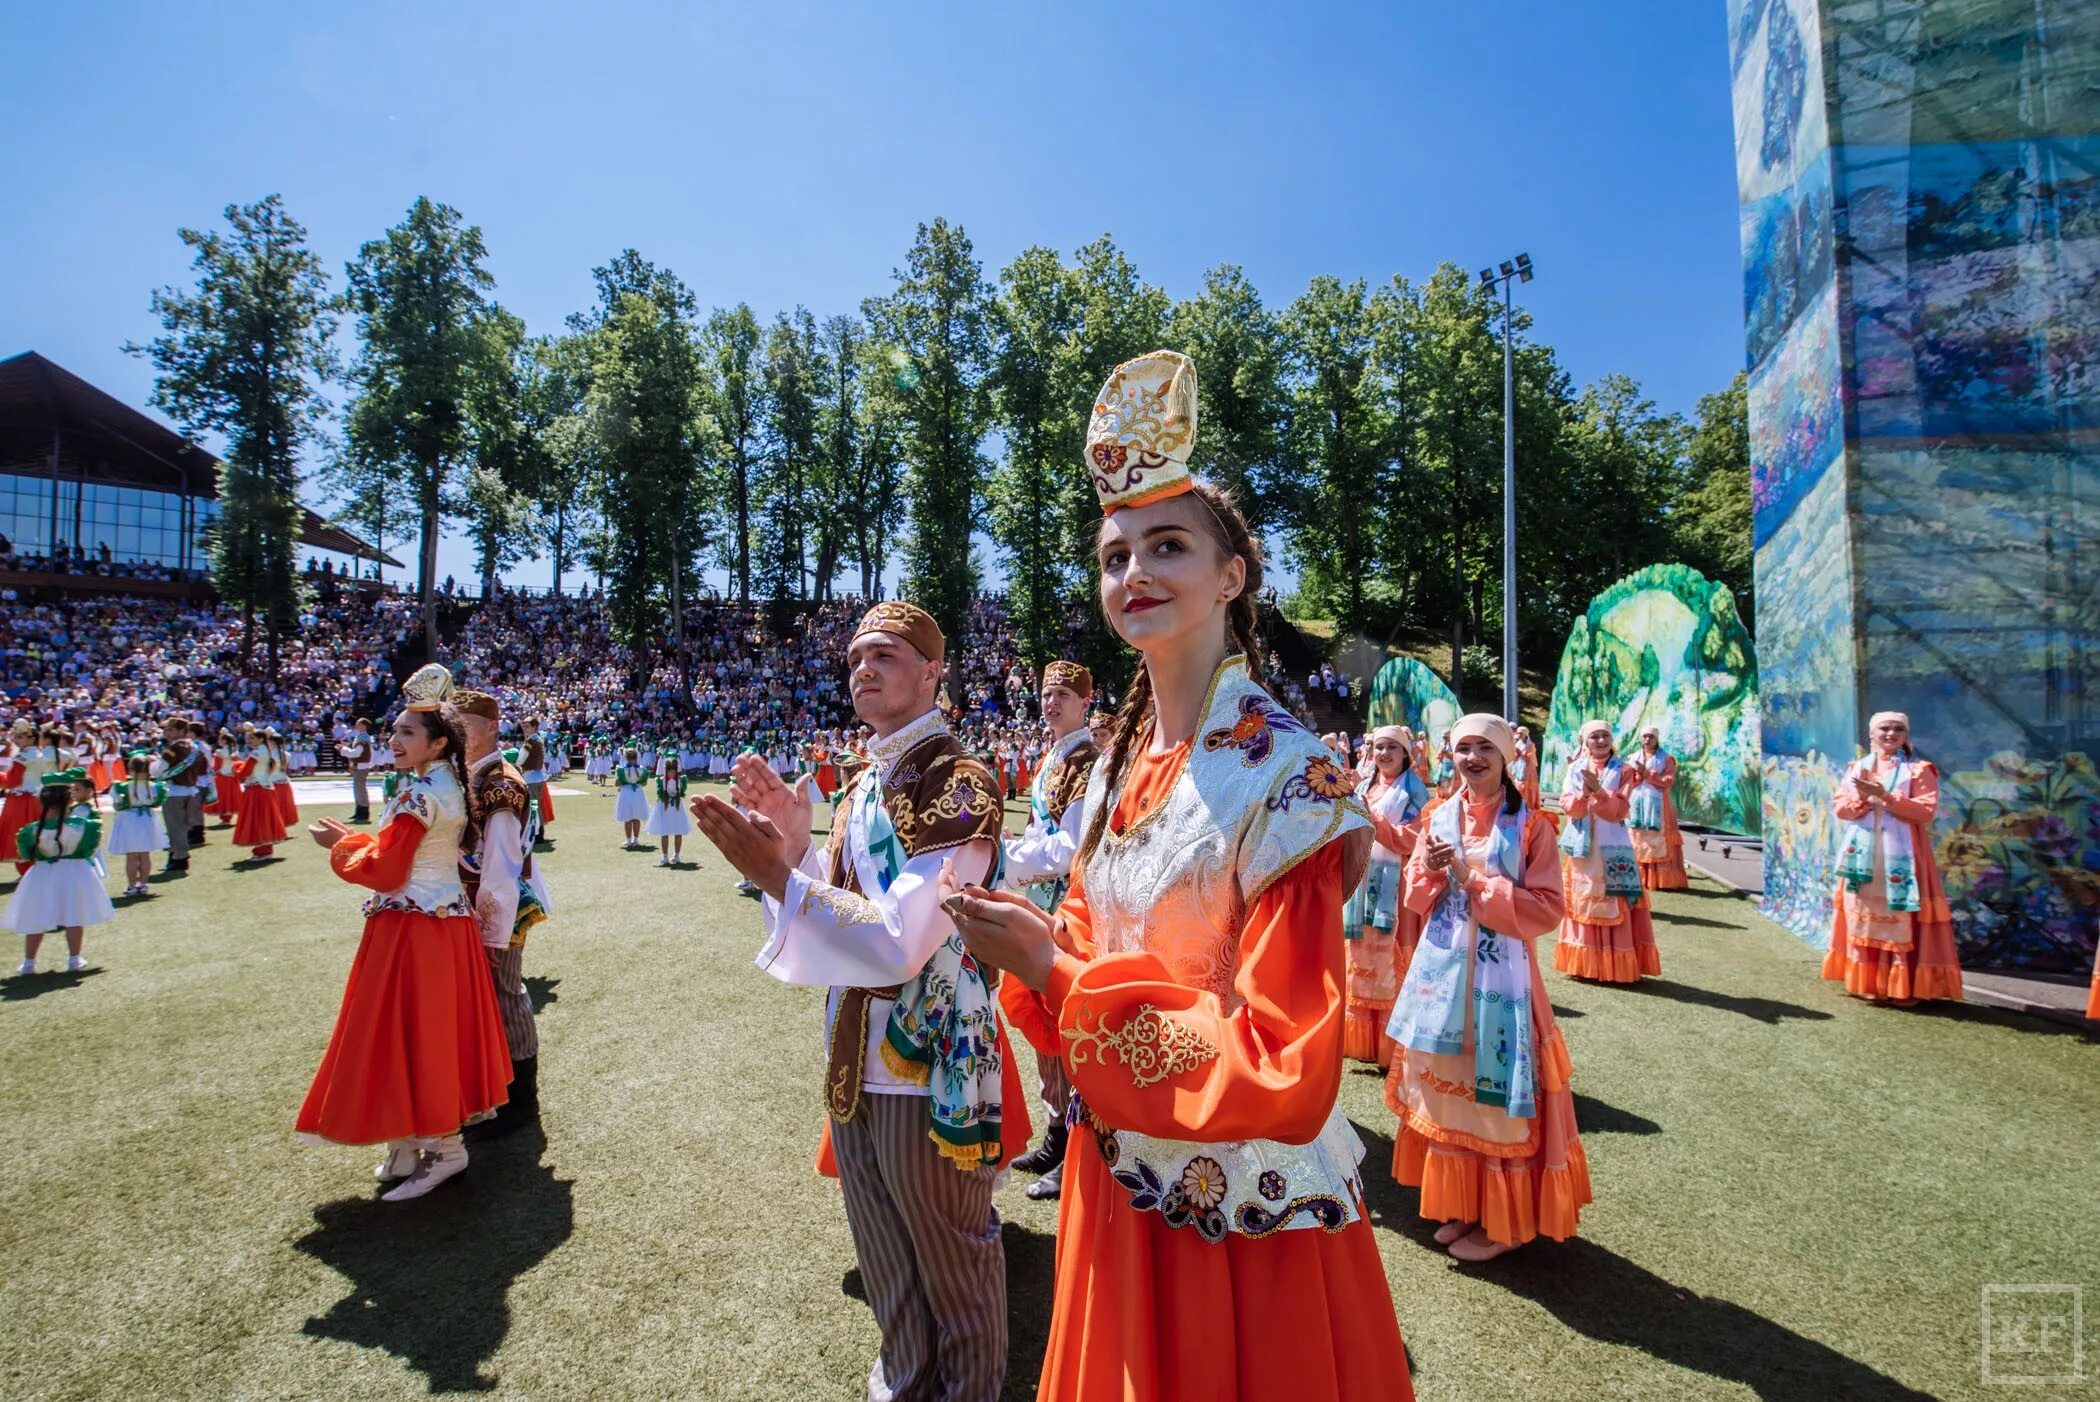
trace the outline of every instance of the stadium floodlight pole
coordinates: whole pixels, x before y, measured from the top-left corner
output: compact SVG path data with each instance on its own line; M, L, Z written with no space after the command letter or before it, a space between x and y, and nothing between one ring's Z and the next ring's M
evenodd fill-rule
M1503 350L1505 439L1504 464L1504 510L1503 591L1504 631L1503 635L1504 717L1514 725L1519 720L1516 628L1517 624L1514 417L1512 346L1513 312L1513 283L1533 280L1533 265L1529 254L1519 253L1513 261L1501 261L1496 269L1482 269L1479 276L1481 287L1493 289L1499 282L1504 300Z

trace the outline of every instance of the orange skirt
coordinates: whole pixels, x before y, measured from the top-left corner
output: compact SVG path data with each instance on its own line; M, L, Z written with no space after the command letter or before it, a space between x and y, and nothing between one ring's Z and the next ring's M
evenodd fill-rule
M1930 909L1914 918L1914 936L1909 948L1897 949L1852 939L1846 927L1844 890L1841 885L1834 901L1832 940L1820 972L1824 979L1843 983L1848 994L1873 1001L1908 1002L1937 1000L1962 1001L1963 987L1957 951L1944 899L1938 897Z
M289 782L270 786L283 823L288 830L299 822L299 811L294 793L293 786Z
M368 916L331 1037L295 1124L300 1133L343 1144L377 1144L391 1140L444 1136L506 1101L512 1066L477 926L471 916L436 917L412 911L384 911Z
M22 793L9 793L0 805L0 852L11 860L17 852L17 837L21 830L36 823L41 815L40 799L34 794ZM18 867L27 867L25 863L17 863Z
M2085 1016L2092 1020L2100 1020L2100 962L2096 962L2096 966L2091 985Z
M1383 1067L1389 1065L1394 1045L1385 1030L1423 926L1423 917L1403 907L1398 911L1396 929L1385 934L1368 927L1361 939L1345 942L1346 976L1343 1054L1346 1059L1367 1062Z
M1635 983L1643 976L1659 976L1662 972L1649 909L1644 899L1638 904L1628 904L1627 915L1613 925L1595 925L1564 916L1555 948L1554 966L1557 971L1579 978L1608 983Z
M268 786L244 785L241 790L241 800L232 840L235 845L247 847L275 846L287 840L287 831L279 804Z
M537 786L537 794L540 805L540 819L542 829L553 824L555 816L551 796L551 784L544 782Z
M1158 1213L1132 1210L1127 1192L1112 1181L1091 1129L1074 1133L1065 1168L1054 1267L1055 1297L1037 1402L1148 1399L1263 1402L1276 1398L1346 1399L1350 1402L1407 1402L1414 1394L1389 1287L1368 1220L1361 1218L1333 1235L1317 1228L1280 1231L1259 1240L1235 1232L1213 1245L1190 1228L1171 1228Z

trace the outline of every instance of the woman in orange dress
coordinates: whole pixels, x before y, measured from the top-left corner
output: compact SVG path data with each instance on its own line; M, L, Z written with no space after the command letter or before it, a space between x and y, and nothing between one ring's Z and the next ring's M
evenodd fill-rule
M299 820L299 812L292 784L286 745L280 732L273 728L264 731L264 742L271 755L273 774L270 782L282 822L288 832Z
M1660 747L1659 728L1649 724L1640 731L1640 749L1627 764L1635 786L1629 800L1628 827L1645 890L1684 890L1689 886L1683 858L1683 842L1672 793L1679 774L1678 761Z
M1375 838L1364 879L1345 903L1343 928L1346 964L1344 1057L1386 1067L1392 1047L1385 1030L1421 928L1421 917L1400 901L1402 864L1414 848L1427 794L1410 767L1412 734L1403 726L1384 726L1371 733L1366 751L1371 774L1361 782L1360 795L1373 822Z
M207 811L218 815L220 828L232 826L237 819L241 808L239 779L236 774L237 756L236 738L230 729L222 728L219 732L213 756L213 797Z
M1462 718L1452 730L1461 791L1432 805L1406 870L1406 904L1427 922L1388 1029L1396 1045L1386 1088L1387 1103L1401 1119L1392 1168L1399 1183L1419 1188L1421 1216L1443 1222L1434 1238L1461 1261L1486 1261L1541 1234L1560 1241L1574 1234L1591 1189L1570 1091L1571 1062L1544 986L1534 942L1555 928L1564 910L1553 821L1524 803L1507 770L1516 753L1512 729L1498 716L1478 713Z
M1193 364L1167 351L1120 365L1096 401L1087 443L1106 517L1097 540L1101 603L1111 625L1143 658L1087 790L1087 824L1057 923L1020 894L969 887L947 897L974 955L1006 971L1001 1000L1041 1053L1064 1053L1074 1090L1056 1250L1054 1304L1038 1399L1408 1399L1410 1372L1357 1176L1362 1148L1336 1103L1342 1065L1342 901L1359 877L1373 833L1347 774L1251 672L1261 553L1231 499L1186 473L1196 411Z
M240 807L231 841L234 845L250 848L250 859L269 858L273 853L275 845L286 840L287 830L272 782L276 769L272 750L259 734L252 734L244 755L236 762L234 774L240 786Z
M1564 857L1563 881L1566 909L1555 951L1555 969L1581 979L1628 984L1662 972L1649 904L1642 886L1631 835L1625 827L1633 781L1629 768L1617 757L1610 725L1594 720L1584 724L1577 739L1581 750L1570 765L1560 801L1564 819L1559 845Z
M467 1167L461 1128L505 1102L512 1065L476 920L458 879L461 841L468 823L463 740L457 719L444 705L450 674L432 664L408 679L407 701L388 738L395 766L404 779L386 803L377 835L353 831L336 819L323 819L309 829L339 877L376 893L364 902L365 925L330 1040L298 1115L296 1131L309 1141L388 1146L374 1176L396 1185L381 1195L386 1202L418 1198Z
M1842 983L1853 996L1905 1006L1926 1000L1962 1000L1963 989L1950 915L1934 857L1931 835L1940 783L1936 768L1912 753L1907 715L1881 711L1869 720L1870 754L1849 767L1832 801L1841 828L1832 934L1821 977Z

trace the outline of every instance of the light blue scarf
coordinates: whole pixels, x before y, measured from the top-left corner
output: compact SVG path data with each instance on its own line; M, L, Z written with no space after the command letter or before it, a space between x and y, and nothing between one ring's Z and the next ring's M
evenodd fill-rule
M1530 952L1526 941L1502 935L1477 922L1461 883L1450 880L1417 945L1387 1030L1388 1037L1414 1051L1456 1055L1464 1052L1469 1011L1473 1027L1475 1102L1501 1108L1514 1119L1536 1115L1537 1077L1533 1060ZM1521 804L1518 813L1497 812L1492 838L1491 862L1513 881L1521 882L1523 835L1531 813ZM1462 850L1461 797L1438 806L1429 819L1429 833Z
M1854 893L1873 882L1877 846L1884 866L1887 906L1890 911L1916 913L1920 908L1920 891L1910 824L1889 814L1885 808L1875 808L1860 820L1843 820L1845 829L1837 858L1837 874ZM1886 786L1890 794L1907 797L1912 767L1909 761L1900 759ZM1854 768L1852 778L1871 777L1876 763L1871 755Z

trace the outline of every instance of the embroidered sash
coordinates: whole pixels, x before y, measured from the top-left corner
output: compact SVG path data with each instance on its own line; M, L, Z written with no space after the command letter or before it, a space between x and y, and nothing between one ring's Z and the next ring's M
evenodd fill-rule
M1837 860L1837 875L1855 893L1874 881L1877 853L1881 859L1885 877L1886 901L1889 911L1914 913L1920 910L1920 892L1910 823L1890 816L1885 808L1870 808L1863 819L1841 821L1844 827ZM1913 769L1907 761L1899 760L1887 788L1892 795L1909 797ZM1855 766L1850 778L1873 778L1875 762L1871 755Z
M1465 1050L1469 1012L1472 1025L1475 1102L1504 1109L1514 1119L1536 1115L1536 1069L1533 1062L1530 951L1526 941L1499 934L1480 922L1460 881L1448 880L1444 894L1424 927L1386 1033L1409 1050L1460 1056ZM1521 881L1523 833L1530 814L1522 805L1516 815L1498 811L1491 837L1490 862L1513 881ZM1429 819L1430 833L1464 851L1460 824L1461 798L1441 804Z
M1663 793L1660 788L1645 782L1637 783L1629 798L1629 808L1626 826L1635 831L1660 831L1663 826ZM1643 764L1652 772L1658 772L1668 765L1668 757L1663 751L1658 751L1652 764Z
M1636 899L1643 893L1639 868L1631 839L1622 824L1599 819L1592 813L1563 823L1558 846L1569 858L1577 879L1594 891L1600 890L1606 898ZM1625 780L1625 765L1616 755L1605 766L1599 781L1606 793L1617 793ZM1587 759L1578 759L1569 769L1563 792L1563 812L1567 809L1568 801L1582 793L1581 776L1587 770Z
M940 1152L962 1170L997 1164L1001 1156L1001 1063L994 982L966 951L959 933L952 930L918 974L901 986L892 1005L881 1048L884 1065L898 1077L928 1086L933 1137ZM905 867L907 853L884 799L876 770L871 766L857 781L849 818L849 855L864 893L886 893ZM1002 864L995 841L993 865L983 884L997 887Z

